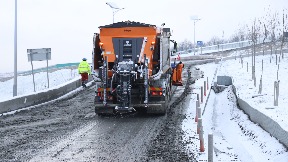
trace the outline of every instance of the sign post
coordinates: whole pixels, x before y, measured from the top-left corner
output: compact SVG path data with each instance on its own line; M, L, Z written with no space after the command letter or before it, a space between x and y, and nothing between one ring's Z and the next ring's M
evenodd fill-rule
M288 32L283 32L284 42L288 42Z
M197 46L199 47L200 45L201 49L201 53L202 55L202 51L203 41L197 41Z
M35 90L35 86L34 73L33 64L32 62L35 61L41 61L46 60L47 64L47 73L48 89L49 87L49 83L48 66L48 60L51 60L51 48L41 48L39 49L27 49L28 61L29 62L31 62L32 69L33 80L34 88L34 92L36 92Z

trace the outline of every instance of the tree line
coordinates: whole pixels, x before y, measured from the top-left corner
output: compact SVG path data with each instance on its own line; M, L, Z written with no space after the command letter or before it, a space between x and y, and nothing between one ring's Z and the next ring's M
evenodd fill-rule
M221 44L228 43L243 41L249 40L253 42L254 45L258 44L262 44L263 47L267 43L271 50L272 51L273 46L276 46L277 41L282 50L285 42L284 39L284 32L288 32L288 10L284 9L281 11L272 12L271 8L267 8L265 11L265 15L259 18L255 18L252 22L252 24L248 24L242 25L231 35L229 39L224 39L224 37L221 38L217 36L213 36L209 41L203 42L203 46L209 46ZM194 43L186 39L182 42L178 43L178 51L186 51L194 48ZM224 36L224 30L223 33Z

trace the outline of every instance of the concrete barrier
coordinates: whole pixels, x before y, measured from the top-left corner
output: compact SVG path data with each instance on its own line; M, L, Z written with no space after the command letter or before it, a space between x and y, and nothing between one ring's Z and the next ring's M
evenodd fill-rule
M46 91L33 93L29 95L25 96L21 96L13 98L13 99L1 102L0 103L0 114L16 110L30 106L36 105L38 104L52 100L64 95L81 86L81 82L80 79L76 79L69 82L63 86L61 87L57 87L50 89Z
M262 128L268 132L274 137L280 141L280 143L281 143L287 147L288 147L288 131L284 130L279 124L272 119L256 109L252 107L246 102L240 98L237 97L237 101L239 105L240 109L242 109L249 117L251 121L259 124ZM235 91L236 92L235 88L233 85L234 92L236 95Z
M227 86L232 85L232 78L229 76L217 76L217 85L222 85Z
M277 139L284 145L288 148L288 131L284 129L275 121L266 115L256 109L252 107L245 101L238 97L236 91L237 91L234 85L233 84L231 77L227 76L217 76L217 84L224 85L232 85L233 89L233 92L237 98L237 102L239 106L239 108L245 112L249 117L250 120L255 123L259 124L263 129L269 133L274 137Z

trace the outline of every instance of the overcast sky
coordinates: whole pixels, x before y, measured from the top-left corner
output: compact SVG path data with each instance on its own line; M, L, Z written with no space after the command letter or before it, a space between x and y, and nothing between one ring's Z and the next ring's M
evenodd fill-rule
M214 36L222 37L224 32L224 38L229 38L241 25L250 24L253 19L264 16L264 9L270 8L274 11L281 11L288 8L288 0L186 0L114 0L109 1L103 0L18 0L18 46L17 58L18 62L17 67L18 70L31 70L31 64L28 60L27 55L27 49L44 48L52 48L52 58L49 62L50 66L58 63L79 62L84 56L91 62L92 43L93 33L98 32L98 26L104 25L112 23L113 19L112 9L105 2L112 2L125 9L120 11L115 14L115 22L128 20L142 22L161 26L163 22L174 31L172 38L179 42L186 39L193 42L194 36L194 26L190 16L197 15L201 20L196 23L196 40L208 41ZM1 59L0 72L13 72L14 68L14 5L15 0L0 0L0 53ZM45 67L47 62L33 62L34 68Z

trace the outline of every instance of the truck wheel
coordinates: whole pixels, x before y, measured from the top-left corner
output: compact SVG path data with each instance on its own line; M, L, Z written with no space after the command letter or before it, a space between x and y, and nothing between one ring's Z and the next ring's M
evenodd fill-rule
M162 104L161 111L160 109L158 114L161 115L165 115L167 111L169 104L169 97L166 93L165 99L165 103Z

